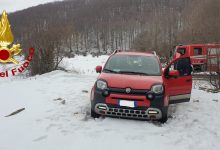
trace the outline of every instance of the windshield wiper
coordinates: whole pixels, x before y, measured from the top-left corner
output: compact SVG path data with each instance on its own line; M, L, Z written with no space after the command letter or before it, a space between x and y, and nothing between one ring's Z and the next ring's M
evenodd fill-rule
M137 72L127 71L121 71L117 73L120 73L124 74L122 73L127 74L132 74L145 75L149 75L149 74L141 72Z
M107 69L102 70L105 71L112 73L118 73L118 72L113 70Z

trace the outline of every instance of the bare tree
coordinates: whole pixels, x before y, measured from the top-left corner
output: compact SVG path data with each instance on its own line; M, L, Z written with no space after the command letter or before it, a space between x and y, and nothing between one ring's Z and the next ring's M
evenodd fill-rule
M220 90L220 49L218 48L211 48L213 49L209 49L208 52L207 56L208 60L208 68L210 75L209 82L218 90ZM214 70L215 72L212 71Z

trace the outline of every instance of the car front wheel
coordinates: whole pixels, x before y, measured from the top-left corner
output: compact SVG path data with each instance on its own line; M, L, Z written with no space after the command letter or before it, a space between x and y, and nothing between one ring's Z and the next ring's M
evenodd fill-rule
M99 118L100 116L100 114L98 114L94 111L91 109L91 117L95 118Z
M159 122L164 123L168 120L168 107L165 107L162 111L162 117L159 121Z

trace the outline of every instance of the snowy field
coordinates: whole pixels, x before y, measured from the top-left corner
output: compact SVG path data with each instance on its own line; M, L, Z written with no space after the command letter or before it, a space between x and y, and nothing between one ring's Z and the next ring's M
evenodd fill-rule
M162 124L155 122L140 121L110 118L101 118L93 120L90 116L90 111L89 92L97 77L94 71L95 65L102 65L106 60L108 56L103 56L99 58L77 56L75 59L64 59L62 64L69 72L56 71L39 76L29 78L7 79L0 78L0 87L1 99L0 110L0 150L94 150L92 149L100 150L104 149L109 150L116 150L121 149L132 150L136 149L165 150L220 150L220 93L213 94L198 89L198 82L195 82L190 103L171 105L168 123ZM4 117L13 112L21 108L25 108L25 110L18 114L10 117Z

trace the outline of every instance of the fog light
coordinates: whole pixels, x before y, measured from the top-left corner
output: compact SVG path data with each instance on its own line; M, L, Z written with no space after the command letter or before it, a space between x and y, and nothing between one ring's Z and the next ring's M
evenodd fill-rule
M110 93L107 88L106 90L104 90L102 94L103 94L103 96L107 97L108 95L109 97Z
M98 109L105 110L107 110L107 107L105 106L98 106Z
M154 97L154 93L150 92L148 94L147 92L147 97L149 100L153 100L155 96Z
M147 114L158 114L158 112L153 110L151 110L147 112L149 113Z
M153 94L149 94L146 96L150 99L152 99L153 98Z

